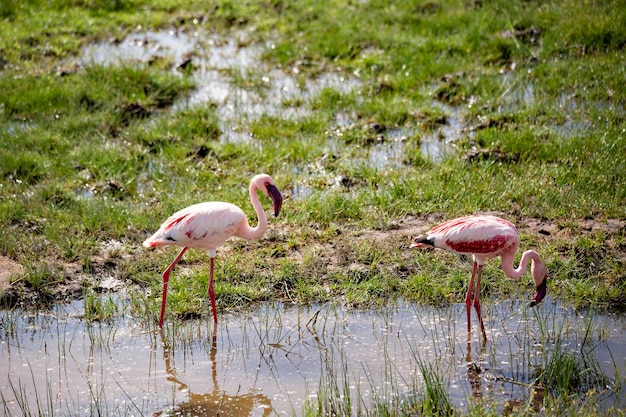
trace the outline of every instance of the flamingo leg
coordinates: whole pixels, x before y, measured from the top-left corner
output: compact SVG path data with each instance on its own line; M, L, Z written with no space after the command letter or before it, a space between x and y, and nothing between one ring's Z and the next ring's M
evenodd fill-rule
M474 281L478 265L474 260L472 273L465 301L466 307L467 317L468 335L471 330L471 311L472 297L474 286Z
M484 341L488 340L487 339L486 333L481 313L480 298L480 286L482 274L482 265L478 265L477 276L476 288L474 294L474 307L477 313Z
M183 247L177 256L174 260L163 273L163 279L162 302L160 314L159 325L160 329L163 327L164 315L166 304L168 284L170 276L170 274L174 267L179 261L188 248L187 247Z
M210 298L213 312L214 323L217 324L217 313L215 297L214 282L214 259L212 256L210 259L210 276L209 283L208 294Z

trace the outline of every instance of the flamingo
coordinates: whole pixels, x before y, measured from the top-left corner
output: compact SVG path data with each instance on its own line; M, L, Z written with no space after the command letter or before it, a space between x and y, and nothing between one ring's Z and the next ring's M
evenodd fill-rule
M214 261L218 246L230 237L235 236L247 239L259 239L267 229L267 217L258 199L257 190L261 191L272 199L275 217L279 214L282 204L282 196L271 177L265 174L258 174L251 179L249 190L250 199L258 219L257 227L251 227L242 209L233 204L225 202L205 202L189 206L176 212L165 221L157 232L143 242L143 246L148 247L168 246L173 245L182 247L178 255L163 273L163 279L162 302L159 321L159 327L163 327L169 277L171 272L188 248L202 248L208 250L210 258L210 275L208 293L211 301L214 323L217 324L217 315L214 286Z
M519 245L519 237L516 227L508 221L498 217L487 215L471 215L450 220L438 225L426 233L415 238L410 245L411 248L418 247L431 247L444 249L455 253L473 255L473 269L465 301L467 313L468 333L471 329L470 317L473 292L473 304L478 316L484 340L487 338L481 314L479 297L480 293L480 284L483 266L486 260L490 258L501 257L501 269L508 278L515 279L522 277L526 270L529 261L531 261L531 275L535 284L536 292L529 305L532 307L541 302L547 292L547 269L537 252L530 250L524 252L517 268L513 268L513 261ZM476 284L474 288L474 280L476 276Z

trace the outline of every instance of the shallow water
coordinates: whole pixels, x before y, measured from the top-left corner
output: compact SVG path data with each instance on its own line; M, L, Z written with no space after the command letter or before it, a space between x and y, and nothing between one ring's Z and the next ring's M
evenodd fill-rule
M595 359L608 378L626 374L626 320L621 316L581 313L547 301L538 309L526 310L517 302L484 303L485 323L490 341L483 345L476 325L468 341L464 304L438 309L399 302L380 310L359 311L331 305L303 306L264 304L246 313L220 314L220 323L214 330L210 316L178 324L171 318L160 332L131 316L125 300L116 301L124 313L114 324L90 324L83 320L83 301L56 307L50 312L0 311L0 359L4 365L0 383L5 415L20 415L25 408L55 414L92 415L98 409L106 415L175 415L184 411L199 415L215 415L219 411L236 416L301 415L308 401L314 404L318 395L326 395L334 384L349 388L355 415L357 403L367 408L374 401L394 402L413 397L423 378L418 363L433 367L443 378L453 406L465 411L472 401L492 402L500 412L525 404L536 393L531 384L546 360L546 353L556 341L573 354L582 350ZM606 404L626 403L625 394L613 395L608 391L603 397Z

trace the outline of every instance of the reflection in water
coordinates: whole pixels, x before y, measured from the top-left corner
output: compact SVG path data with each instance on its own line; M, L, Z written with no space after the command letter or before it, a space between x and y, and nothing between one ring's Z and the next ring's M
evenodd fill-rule
M161 339L165 366L168 376L167 380L176 384L179 391L185 393L188 400L177 404L174 409L156 413L155 416L178 416L182 415L203 416L215 416L223 414L235 417L239 416L243 417L253 415L253 410L258 409L262 410L264 416L269 416L272 410L270 399L262 394L244 394L228 395L220 390L218 385L216 357L217 353L217 327L214 327L211 343L210 354L212 391L200 394L190 391L189 386L180 380L176 373L176 369L170 354L170 343L166 340L163 330L159 329L159 335Z
M336 405L348 415L377 404L396 404L404 398L419 398L424 381L421 366L439 372L453 407L465 412L477 403L494 404L496 414L532 409L541 410L544 393L536 387L537 370L543 368L558 338L563 348L576 355L583 349L595 358L609 381L605 405L626 404L626 392L610 392L611 380L626 373L626 321L623 317L579 312L547 300L540 309L526 310L518 302L484 303L484 320L490 342L468 341L464 303L440 309L398 302L377 310L355 310L333 305L294 306L277 303L262 304L245 313L226 314L215 329L210 318L168 323L163 332L148 331L141 319L129 314L129 302L119 299L119 310L127 313L114 323L85 323L81 301L46 312L0 311L0 391L4 415L38 414L41 409L56 415L152 415L156 416L224 414L238 416L303 415L308 407L316 407L320 398L337 397Z
M471 389L472 398L476 400L481 400L483 396L481 384L481 364L483 361L485 354L485 345L481 342L481 348L477 358L472 358L471 339L471 334L469 331L468 334L466 359L467 369L467 379L470 385Z
M478 341L479 350L472 355L471 333L468 333L465 359L467 371L467 381L469 384L471 395L471 401L478 404L482 402L488 392L492 390L499 390L498 385L502 385L506 382L528 388L529 397L521 396L512 396L512 398L505 398L501 415L512 415L523 411L539 413L543 406L544 390L535 383L521 384L515 380L506 381L502 378L494 375L490 375L483 366L488 365L486 350L486 346L482 341Z

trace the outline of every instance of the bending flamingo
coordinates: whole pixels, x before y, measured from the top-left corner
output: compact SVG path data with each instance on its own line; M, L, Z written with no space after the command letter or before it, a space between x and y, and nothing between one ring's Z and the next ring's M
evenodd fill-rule
M210 275L208 292L212 306L214 322L217 323L217 315L214 286L214 260L218 246L227 239L233 236L249 239L257 239L261 237L267 228L267 218L257 196L257 189L272 198L275 217L279 214L282 204L282 196L271 177L265 174L259 174L252 178L249 189L250 199L258 218L258 225L254 228L250 226L242 209L233 204L224 202L206 202L193 205L178 211L167 219L156 233L143 242L143 246L150 247L174 245L183 247L179 253L163 274L163 286L162 303L159 322L159 327L163 326L164 313L166 305L168 282L171 271L181 258L188 248L202 248L208 250L210 258Z
M433 228L424 235L420 235L413 240L410 247L432 247L444 249L455 253L473 255L474 265L465 302L467 310L468 333L471 329L470 320L472 297L473 292L473 304L478 316L484 340L487 340L480 309L480 284L483 265L487 259L500 256L502 270L507 277L514 279L522 277L526 270L528 262L531 261L531 274L537 290L530 304L531 307L541 302L546 295L548 271L538 254L534 250L525 251L517 268L513 268L513 261L519 245L519 237L516 227L511 223L498 217L486 215L472 215L447 221ZM473 285L476 275L476 286Z

